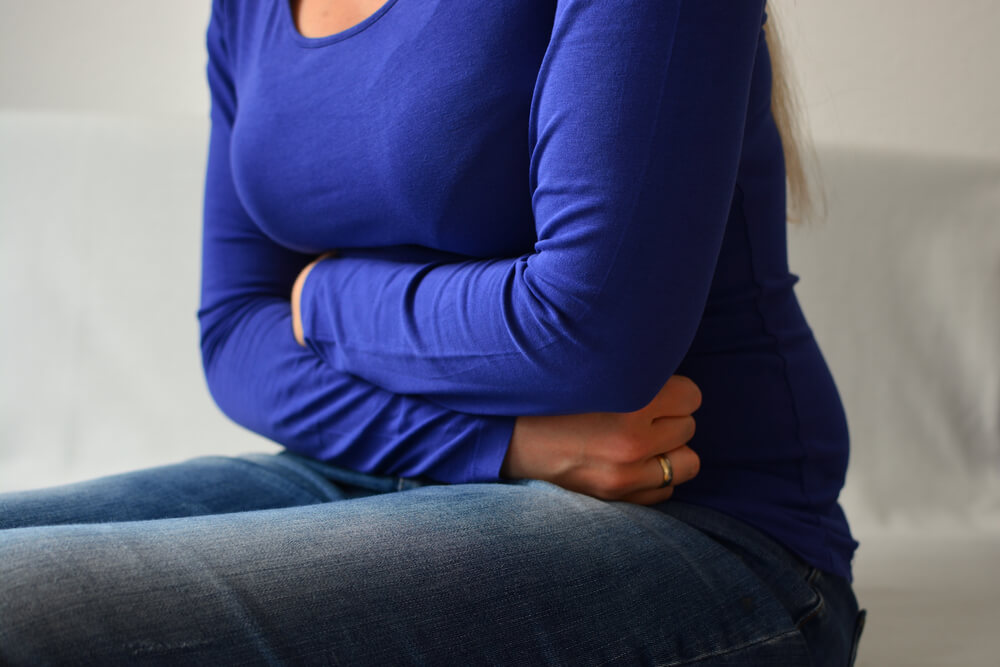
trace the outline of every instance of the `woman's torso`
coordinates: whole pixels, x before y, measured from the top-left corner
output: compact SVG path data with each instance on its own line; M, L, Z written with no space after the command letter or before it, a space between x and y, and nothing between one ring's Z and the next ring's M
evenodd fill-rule
M289 0L229 4L229 50L239 105L231 144L235 188L250 215L271 238L297 250L318 253L327 249L390 256L506 257L531 252L536 239L529 187L528 116L537 72L547 46L555 9L555 0L466 1L389 0L342 31L318 38L305 37L296 26ZM836 387L796 298L786 252L785 177L781 143L769 107L771 70L762 31L755 65L737 183L710 293L696 337L677 372L694 379L705 398L696 416L698 431L690 444L703 459L699 477L677 488L675 498L725 511L770 534L819 568L850 577L850 559L856 546L837 501L847 465L849 431Z

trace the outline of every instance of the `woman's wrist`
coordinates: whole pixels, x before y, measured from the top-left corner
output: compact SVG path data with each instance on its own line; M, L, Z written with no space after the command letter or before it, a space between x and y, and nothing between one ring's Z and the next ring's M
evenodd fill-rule
M303 286L308 275L319 262L330 257L336 256L337 252L335 249L322 254L311 262L300 271L293 285L290 301L291 302L292 325L294 338L299 345L305 347L304 331L301 318L301 298Z

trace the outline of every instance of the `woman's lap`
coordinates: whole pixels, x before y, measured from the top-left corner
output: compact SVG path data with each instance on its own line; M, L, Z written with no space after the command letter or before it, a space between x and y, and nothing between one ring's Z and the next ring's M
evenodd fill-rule
M214 457L106 479L103 499L99 480L76 490L88 499L75 521L63 510L60 525L0 530L0 662L39 664L47 662L233 664L810 664L806 640L824 606L817 598L815 573L769 554L773 542L754 543L756 532L740 533L741 546L724 545L709 535L735 520L696 509L683 517L681 504L667 503L660 509L600 501L539 481L496 484L436 485L364 476L284 455L226 459ZM171 518L157 519L115 510L145 490L179 501ZM0 495L0 515L14 521L29 508L26 494ZM168 503L146 503L144 513L165 512ZM52 496L67 506L73 493L64 488ZM242 479L235 491L202 486L231 483ZM693 527L700 520L713 524L706 532Z

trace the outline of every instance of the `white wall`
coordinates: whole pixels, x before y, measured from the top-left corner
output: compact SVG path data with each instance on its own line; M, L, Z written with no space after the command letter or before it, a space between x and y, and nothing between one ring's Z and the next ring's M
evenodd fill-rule
M207 115L208 94L204 79L205 54L204 35L210 11L210 0L172 0L163 3L150 0L0 0L0 109L104 112L116 114L188 114Z
M819 143L897 149L912 152L1000 158L1000 38L1000 3L992 0L778 0L774 4L797 70L813 132Z

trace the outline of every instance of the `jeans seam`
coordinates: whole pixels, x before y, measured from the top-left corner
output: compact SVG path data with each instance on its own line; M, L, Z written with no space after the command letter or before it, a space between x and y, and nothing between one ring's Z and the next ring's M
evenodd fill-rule
M781 639L799 633L799 629L790 629L779 634L745 643L739 646L729 648L680 662L663 663L661 667L681 667L684 665L693 665L708 659L716 658L744 650L751 647Z
M814 607L805 614L796 624L796 628L800 629L820 612L825 606L825 599L820 591L816 587L814 583L821 573L819 568L813 567L812 570L806 580L811 590L815 593L817 600Z

